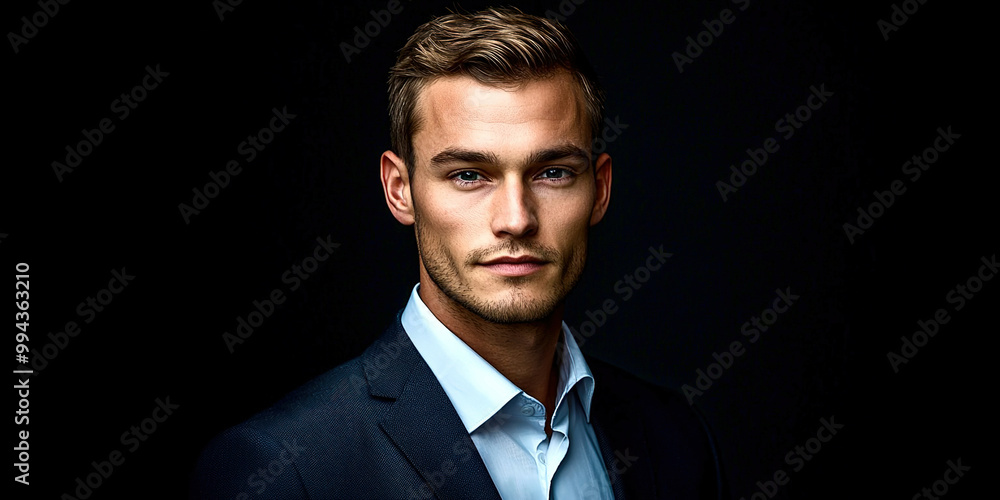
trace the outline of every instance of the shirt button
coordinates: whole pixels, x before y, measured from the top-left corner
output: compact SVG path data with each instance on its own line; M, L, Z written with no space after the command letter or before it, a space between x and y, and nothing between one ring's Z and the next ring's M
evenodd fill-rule
M539 462L543 464L543 466L546 462L545 454L544 453L540 453L539 452L538 457Z
M532 405L528 404L530 405L524 405L521 410L522 414L526 416L533 416L535 413L535 409Z

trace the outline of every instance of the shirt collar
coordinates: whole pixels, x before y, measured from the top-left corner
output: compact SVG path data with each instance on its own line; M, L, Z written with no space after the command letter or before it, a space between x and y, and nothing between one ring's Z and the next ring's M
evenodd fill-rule
M568 393L577 389L588 423L590 419L591 402L594 390L594 379L589 367L584 358L583 354L578 345L567 324L563 321L561 339L557 346L557 355L561 353L559 369L560 377L557 387L557 395L556 412L558 413Z
M440 322L421 300L418 293L419 282L413 289L401 318L402 325L414 346L433 372L455 408L467 431L471 433L493 416L522 391ZM562 341L558 343L557 352L560 360L556 412L560 412L568 393L578 387L578 394L588 420L590 415L590 407L594 386L592 373L567 325L562 322Z

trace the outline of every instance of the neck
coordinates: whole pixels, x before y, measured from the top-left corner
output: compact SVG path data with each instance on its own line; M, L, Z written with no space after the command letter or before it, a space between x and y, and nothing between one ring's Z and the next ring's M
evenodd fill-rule
M439 321L509 380L527 394L541 402L546 408L546 431L550 432L551 416L554 410L558 373L555 362L562 321L563 305L558 306L547 318L536 322L509 324L493 323L475 314L448 298L430 279L421 281L419 292L421 299Z

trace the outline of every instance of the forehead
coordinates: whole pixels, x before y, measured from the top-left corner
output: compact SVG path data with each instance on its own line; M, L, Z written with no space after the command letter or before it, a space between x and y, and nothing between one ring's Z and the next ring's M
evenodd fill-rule
M448 148L458 148L491 151L502 157L506 155L517 155L558 144L573 144L589 152L589 124L586 118L581 91L574 78L567 72L558 72L547 78L527 81L517 85L499 87L483 84L468 76L450 76L436 79L424 88L416 106L421 125L414 135L413 141L419 164L439 151Z

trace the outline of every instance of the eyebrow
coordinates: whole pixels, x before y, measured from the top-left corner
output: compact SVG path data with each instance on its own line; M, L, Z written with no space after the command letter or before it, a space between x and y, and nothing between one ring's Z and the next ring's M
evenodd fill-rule
M430 167L439 167L446 164L455 163L484 164L492 166L497 166L501 164L499 158L495 153L455 148L448 148L433 156L430 160ZM524 162L525 166L565 159L577 159L589 166L591 161L590 155L582 149L572 144L567 144L532 152Z
M430 160L431 167L435 167L451 163L467 163L497 165L501 164L495 153L460 149L458 148L448 148L433 156Z
M538 151L531 154L528 158L525 163L529 165L544 163L565 159L576 159L581 161L588 166L591 164L591 156L584 150L572 144L568 144Z

